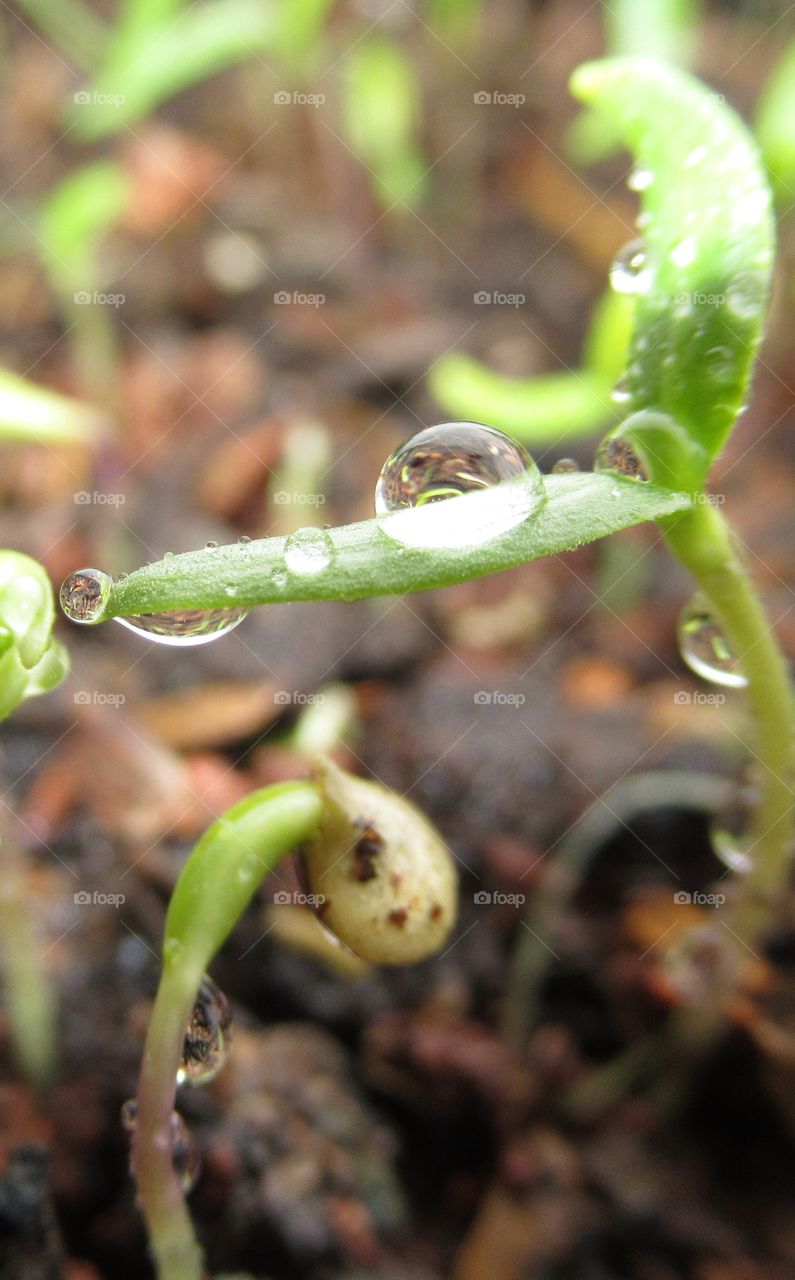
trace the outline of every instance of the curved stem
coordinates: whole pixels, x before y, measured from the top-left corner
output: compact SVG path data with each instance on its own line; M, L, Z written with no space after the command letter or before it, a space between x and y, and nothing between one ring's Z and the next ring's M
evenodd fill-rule
M202 1280L203 1259L172 1158L171 1118L174 1108L177 1075L198 986L212 958L234 926L262 880L286 852L315 835L321 812L319 787L309 782L274 785L248 797L211 825L189 857L173 893L166 924L162 974L148 1030L139 1080L137 1115L132 1148L132 1167L159 1280Z
M666 538L671 551L692 574L708 600L747 679L747 696L754 723L753 753L760 774L760 800L752 819L745 850L753 863L752 871L738 879L736 899L722 920L742 947L753 951L762 941L782 903L792 861L793 785L795 762L795 713L788 667L736 546L733 534L718 509L705 503L666 523Z

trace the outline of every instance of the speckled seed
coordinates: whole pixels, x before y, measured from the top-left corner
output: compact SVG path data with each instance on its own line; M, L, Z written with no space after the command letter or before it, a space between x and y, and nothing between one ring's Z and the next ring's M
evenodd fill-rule
M317 764L316 777L326 799L319 833L305 854L307 874L312 892L324 898L323 923L362 959L379 964L408 964L422 960L442 947L456 919L457 877L453 860L439 834L409 802L379 785L348 775L325 759Z

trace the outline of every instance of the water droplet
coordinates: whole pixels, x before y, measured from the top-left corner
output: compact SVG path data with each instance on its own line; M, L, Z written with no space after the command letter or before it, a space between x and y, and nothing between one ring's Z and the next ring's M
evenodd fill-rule
M705 144L701 144L689 152L685 159L684 164L685 168L693 168L700 164L706 157L708 153L708 149Z
M694 237L687 237L678 243L670 252L669 257L672 264L681 268L685 268L694 262L697 254L697 245Z
M629 189L635 192L642 192L648 189L654 181L654 176L652 171L643 167L636 167L630 174L627 180L627 185Z
M113 585L113 578L103 571L93 568L84 568L73 572L64 581L60 590L60 603L64 613L70 620L83 624L91 624L97 622L103 611Z
M552 468L552 474L568 474L578 472L580 469L578 463L573 458L562 458L555 462Z
M177 1084L201 1085L210 1082L224 1066L228 1053L231 1036L232 1020L230 1006L225 995L209 976L205 975L198 991L190 1023L187 1029L183 1046L182 1060L177 1076Z
M205 550L214 550L218 549L219 545L217 541L212 540L208 540L205 544Z
M241 545L245 545L250 544L252 540L250 536L246 535L241 535L238 539L238 543Z
M178 1112L173 1111L170 1118L168 1138L171 1147L173 1166L183 1193L188 1194L196 1184L200 1171L200 1159L197 1149L183 1118ZM121 1107L121 1123L125 1130L132 1134L137 1124L138 1099L132 1098L127 1100Z
M272 579L275 585L278 589L282 589L287 584L287 575L284 571L276 569L272 573Z
M424 429L402 445L384 462L375 491L376 514L385 517L381 528L391 537L407 546L429 548L450 548L479 545L513 529L538 512L546 498L543 479L538 468L522 446L494 428L470 422L450 422Z
M727 287L725 297L726 303L730 310L740 319L754 319L762 302L763 288L757 277L749 273L745 273L738 276Z
M174 558L174 551L166 551L162 557L165 561Z
M736 790L727 804L715 814L711 827L711 838L714 851L719 860L728 868L738 874L749 874L754 865L748 851L750 841L747 835L751 814L759 801L759 789L746 780Z
M188 647L204 644L221 638L239 625L247 615L248 610L244 608L235 609L187 610L117 618L113 619L128 629L156 643L173 646Z
M300 575L311 575L323 570L332 562L334 551L331 538L323 529L308 527L297 530L286 538L284 549L284 562L290 572Z
M645 243L640 239L634 239L626 244L619 252L610 269L610 283L616 292L630 294L646 292L650 283L651 276Z
M705 360L707 372L711 378L722 380L732 375L734 368L734 360L731 350L726 347L716 347L706 351Z
M627 438L619 436L611 436L602 441L597 452L594 466L596 471L608 471L620 474L626 478L642 481L648 481L648 474L641 459Z
M632 392L630 389L628 381L626 377L622 377L615 386L611 392L611 398L615 404L624 404L632 401Z
M747 686L747 678L738 667L738 663L705 597L698 593L690 600L681 613L678 626L678 634L680 653L687 666L696 674L712 683L727 687L741 688Z

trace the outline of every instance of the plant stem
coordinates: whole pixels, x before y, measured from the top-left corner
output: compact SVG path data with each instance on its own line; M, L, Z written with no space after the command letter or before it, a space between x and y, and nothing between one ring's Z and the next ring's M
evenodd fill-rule
M668 545L679 561L691 572L714 610L715 616L748 681L746 691L754 723L754 756L760 774L760 800L752 817L745 850L753 864L751 870L737 880L737 893L731 908L720 918L742 946L753 952L761 944L783 902L792 860L793 784L795 777L795 713L788 667L737 548L733 533L716 507L703 503L663 524Z
M132 1149L133 1169L159 1280L202 1280L203 1258L173 1162L171 1124L184 1041L199 984L216 951L231 931L258 885L285 853L314 835L321 813L319 787L309 782L275 785L246 798L210 827L190 856L174 890L167 919L163 955L163 969L146 1040L139 1081L137 1113Z
M36 23L62 54L70 59L83 70L90 71L98 60L107 38L107 31L105 25L92 10L77 0L20 0L20 6Z

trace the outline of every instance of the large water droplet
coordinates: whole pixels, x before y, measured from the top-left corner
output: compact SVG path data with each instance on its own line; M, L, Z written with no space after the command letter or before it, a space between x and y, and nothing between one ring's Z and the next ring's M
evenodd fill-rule
M174 1110L170 1116L168 1138L171 1147L173 1167L184 1194L188 1194L197 1182L201 1165L199 1153L182 1116ZM121 1123L127 1132L134 1133L137 1121L137 1100L133 1098L126 1101L121 1108Z
M224 1066L228 1054L232 1028L231 1010L226 996L209 976L205 975L199 988L189 1026L186 1031L181 1063L177 1076L177 1084L203 1085L210 1082Z
M105 607L113 585L113 578L103 571L95 568L84 568L73 572L64 581L60 589L59 597L62 610L69 619L80 624L92 624L98 621Z
M221 638L239 625L247 615L248 610L244 608L233 609L188 610L113 618L122 626L154 642L168 646L187 647L201 645Z
M617 255L610 269L609 277L611 285L616 292L627 294L644 293L650 284L651 276L645 242L640 239L634 239L623 246Z
M322 571L332 562L334 552L331 539L324 529L308 527L296 531L287 537L284 548L284 563L290 572L300 575L310 575Z
M640 457L627 438L613 436L601 441L593 467L598 471L609 471L637 481L648 481L648 474Z
M375 513L384 517L382 528L389 536L407 546L427 548L452 548L480 545L511 530L538 513L546 497L542 473L521 445L496 429L470 422L450 422L427 428L404 443L385 461L375 490Z
M703 595L697 594L690 600L681 613L678 626L679 650L684 661L691 670L707 681L726 687L741 688L747 686L747 678L739 668L736 656L731 649L709 604Z

